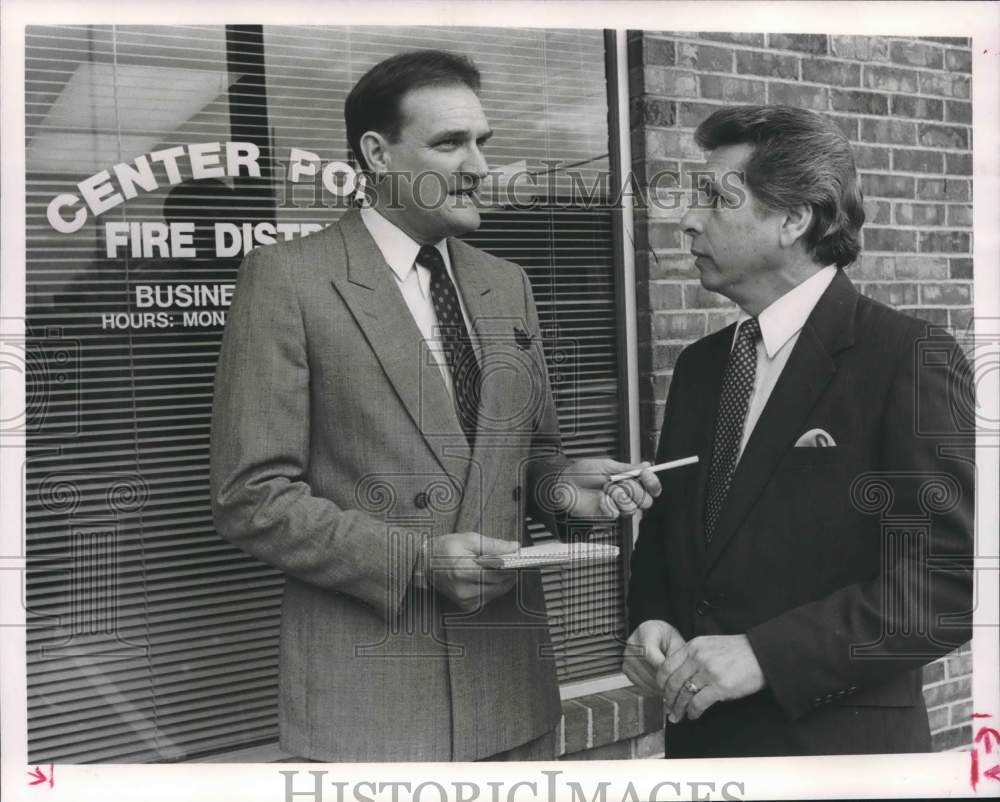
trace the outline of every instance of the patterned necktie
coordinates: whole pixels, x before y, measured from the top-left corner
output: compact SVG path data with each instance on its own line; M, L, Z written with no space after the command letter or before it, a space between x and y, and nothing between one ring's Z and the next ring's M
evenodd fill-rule
M753 389L756 370L756 343L760 336L759 324L756 318L750 318L741 325L724 374L719 410L716 421L703 520L706 540L711 540L736 467L749 402Z
M431 273L430 290L446 361L451 372L456 411L470 447L474 446L478 417L478 412L481 390L481 375L480 368L462 312L456 288L446 268L443 258L437 248L429 245L422 245L415 261Z

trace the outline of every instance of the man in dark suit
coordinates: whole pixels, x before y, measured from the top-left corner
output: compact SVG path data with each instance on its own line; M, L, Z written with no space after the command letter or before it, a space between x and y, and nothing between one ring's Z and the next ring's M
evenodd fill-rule
M397 55L373 67L352 89L345 106L348 139L374 190L370 208L349 211L334 225L309 237L254 250L241 267L218 364L212 429L212 489L215 520L220 534L286 574L281 626L279 723L282 747L298 757L328 761L426 761L553 758L560 704L538 571L482 570L475 558L515 551L525 537L524 512L555 527L560 516L607 520L649 505L660 484L648 470L635 481L610 485L609 476L629 467L609 459L568 460L563 456L531 287L521 268L453 239L480 225L474 195L487 171L482 149L492 133L479 101L479 73L469 60L446 52L427 51Z
M665 696L667 757L734 756L930 751L930 740L919 667L970 639L973 471L969 432L962 432L962 404L972 397L968 368L951 337L928 337L925 324L862 296L842 271L860 252L862 197L849 144L838 128L818 114L788 106L722 108L699 125L695 139L708 152L707 181L682 220L703 286L738 304L739 321L685 348L674 367L656 462L698 454L699 465L664 474L662 493L642 522L633 559L629 596L631 635L623 670L637 685ZM931 368L921 355L929 351L946 355Z

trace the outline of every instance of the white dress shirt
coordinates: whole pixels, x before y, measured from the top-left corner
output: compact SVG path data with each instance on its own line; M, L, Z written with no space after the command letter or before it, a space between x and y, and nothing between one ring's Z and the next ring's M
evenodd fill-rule
M414 263L421 246L401 229L370 207L363 207L361 211L361 218L389 266L407 306L424 340L437 361L441 374L449 393L454 397L451 373L448 367L442 340L438 335L438 323L430 292L431 273L427 268ZM434 245L441 255L449 275L455 284L462 314L474 345L476 344L472 325L451 265L446 241L442 239Z
M754 385L747 412L739 453L740 457L772 391L775 386L804 325L815 306L836 275L837 268L831 265L825 267L779 298L762 311L758 317L762 339L756 343L757 358ZM751 317L745 312L741 311L734 334L733 345L740 325Z

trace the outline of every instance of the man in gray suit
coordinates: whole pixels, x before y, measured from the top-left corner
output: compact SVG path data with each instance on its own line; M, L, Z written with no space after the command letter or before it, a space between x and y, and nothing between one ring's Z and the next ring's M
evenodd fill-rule
M469 60L439 50L397 55L375 66L355 85L344 106L349 142L374 190L372 204L314 235L253 251L241 268L218 365L212 435L212 497L219 534L285 573L280 656L280 728L282 748L305 758L326 761L552 759L560 706L538 571L482 570L475 558L515 551L524 537L524 512L554 527L568 517L604 521L649 506L660 485L648 470L635 481L610 485L609 476L629 466L607 459L569 461L563 456L531 288L522 269L452 238L479 227L474 195L488 169L481 150L492 133L478 99L479 73Z

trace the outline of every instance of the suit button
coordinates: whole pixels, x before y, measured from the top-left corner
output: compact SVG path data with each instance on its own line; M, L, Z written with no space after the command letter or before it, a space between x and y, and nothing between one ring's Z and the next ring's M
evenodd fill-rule
M512 499L516 502L520 501L521 497L522 490L520 485L513 487L512 494Z
M709 614L711 606L706 600L703 599L698 601L695 607L695 612L700 616L704 616Z
M415 506L419 509L425 509L429 503L427 494L422 491L417 493L414 497L413 502Z

